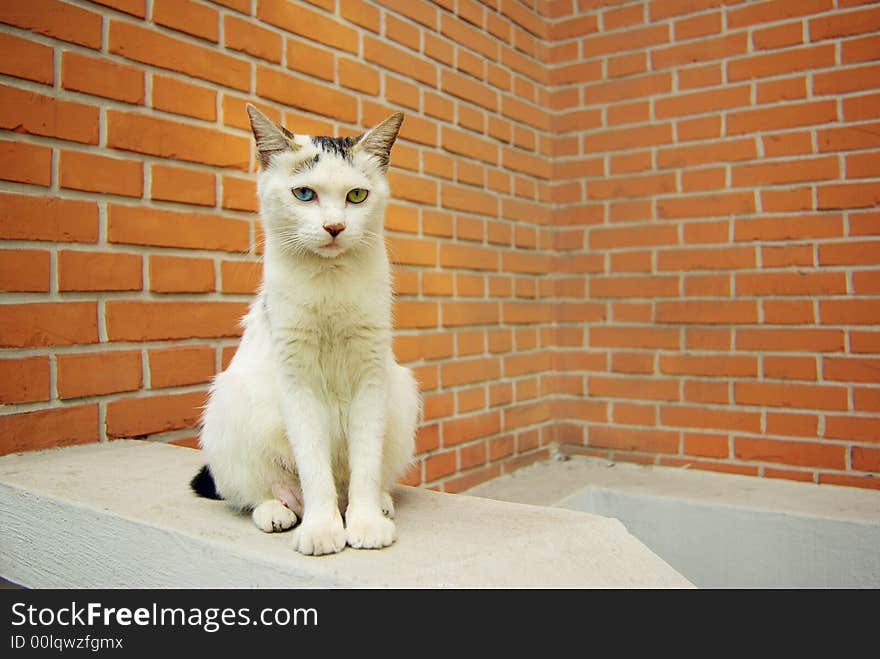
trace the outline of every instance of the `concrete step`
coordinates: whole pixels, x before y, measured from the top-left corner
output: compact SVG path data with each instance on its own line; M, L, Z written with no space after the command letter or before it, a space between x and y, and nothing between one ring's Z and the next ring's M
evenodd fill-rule
M692 587L690 583L628 532L619 521L586 513L401 487L395 492L399 540L390 548L370 551L347 549L336 555L309 558L292 550L288 533L266 534L257 530L248 516L235 513L222 502L198 498L189 491L188 482L203 462L200 452L180 447L136 441L105 443L0 457L0 576L25 587L85 588L270 587L543 587L624 588Z

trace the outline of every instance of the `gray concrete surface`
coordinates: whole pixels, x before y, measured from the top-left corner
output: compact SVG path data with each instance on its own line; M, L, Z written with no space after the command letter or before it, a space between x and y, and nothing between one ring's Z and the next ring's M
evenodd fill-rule
M827 588L880 588L880 491L774 480L671 468L615 463L574 455L568 462L542 462L469 490L470 494L508 501L561 507L617 518L637 537L698 587Z
M0 467L0 576L28 587L120 587L143 588L194 587L597 587L602 588L691 587L690 583L625 530L618 521L589 514L402 487L396 492L399 539L392 547L377 551L346 550L333 556L307 557L292 551L288 534L262 534L246 516L234 514L223 503L197 498L188 491L188 481L202 463L199 451L131 440L1 457Z

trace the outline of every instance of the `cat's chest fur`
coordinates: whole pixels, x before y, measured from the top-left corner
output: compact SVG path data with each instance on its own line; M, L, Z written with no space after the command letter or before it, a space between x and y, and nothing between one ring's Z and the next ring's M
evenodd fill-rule
M310 386L323 397L334 399L348 399L359 384L383 366L390 349L390 296L384 291L389 285L380 274L341 272L297 282L295 277L287 277L285 288L267 283L265 302L278 362L301 382Z

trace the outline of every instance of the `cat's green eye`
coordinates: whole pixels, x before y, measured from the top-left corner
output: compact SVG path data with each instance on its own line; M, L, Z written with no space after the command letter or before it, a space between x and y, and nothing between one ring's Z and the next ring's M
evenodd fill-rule
M368 195L368 190L360 188L356 188L349 191L346 197L347 201L351 203L358 204L362 203L366 199Z
M313 189L306 187L298 187L292 189L294 196L299 200L305 202L312 201L316 197L316 193Z

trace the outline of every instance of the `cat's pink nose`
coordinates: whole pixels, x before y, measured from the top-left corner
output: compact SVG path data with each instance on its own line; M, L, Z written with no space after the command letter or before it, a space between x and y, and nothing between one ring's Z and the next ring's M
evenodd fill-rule
M324 230L326 231L334 238L338 235L345 230L345 225L340 223L333 224L327 224L323 225Z

